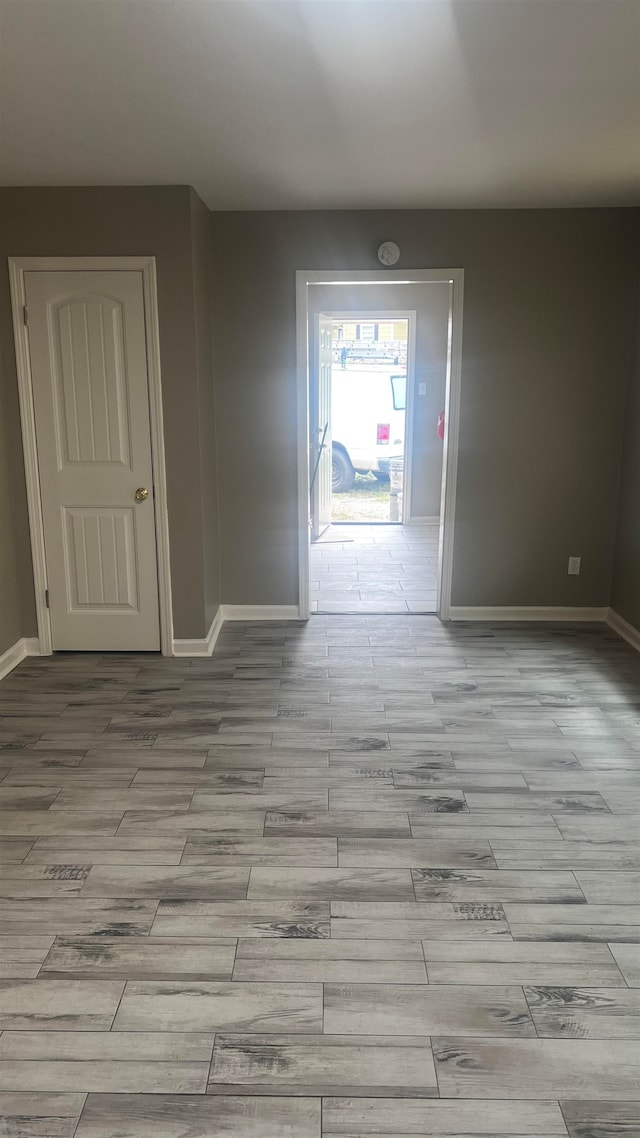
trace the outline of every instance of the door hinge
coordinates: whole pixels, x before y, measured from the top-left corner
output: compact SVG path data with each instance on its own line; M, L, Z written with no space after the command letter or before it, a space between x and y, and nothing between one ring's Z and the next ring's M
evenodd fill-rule
M45 589L45 604L48 610L50 607L50 601L49 588Z
M28 325L28 310L27 305L23 306L23 319L24 325Z

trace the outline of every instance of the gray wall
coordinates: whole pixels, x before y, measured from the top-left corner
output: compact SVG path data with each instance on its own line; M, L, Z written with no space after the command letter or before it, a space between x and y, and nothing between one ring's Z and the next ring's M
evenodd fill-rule
M219 524L213 356L212 326L211 255L209 233L209 211L195 192L191 189L191 223L196 363L198 398L198 431L200 462L201 527L204 601L204 627L207 631L220 603Z
M445 396L449 305L449 286L444 284L425 284L421 285L370 285L310 286L309 291L309 311L314 314L322 311L407 310L416 312L416 352L411 501L411 517L437 517L440 513L443 445L436 433L438 415L444 407ZM418 396L418 385L426 382L427 392L425 396Z
M295 269L362 269L378 267L374 252L382 239L395 239L402 248L401 268L463 266L465 273L462 409L453 598L457 605L607 605L613 572L615 608L633 623L638 613L637 472L637 386L627 410L627 437L614 574L620 438L628 383L639 245L638 210L440 211L208 214L188 187L36 189L1 190L0 259L8 256L153 254L157 259L175 629L178 638L202 638L221 596L228 603L295 604L297 600L295 314ZM7 272L1 271L0 286L0 651L36 631ZM576 579L565 574L569 553L583 556L583 573ZM213 359L208 313L210 284L213 298ZM216 363L216 401L209 378ZM211 282L206 246L211 241Z
M462 405L453 587L454 605L608 605L616 524L619 437L628 373L638 247L636 210L412 211L218 213L211 216L214 269L214 336L216 360L223 598L227 603L294 604L297 600L295 299L295 269L357 270L378 267L375 252L382 239L396 240L403 251L399 267L464 267L465 275ZM567 576L569 554L582 555L581 576Z
M210 566L217 561L212 551L214 529L203 529L204 495L205 470L212 467L212 453L199 445L202 402L210 422L210 393L206 391L210 361L202 266L205 236L200 206L188 187L18 188L0 190L0 208L3 222L0 243L0 321L4 432L7 440L4 480L0 464L0 528L3 540L12 545L12 553L1 554L3 579L0 595L0 652L20 636L34 636L36 630L16 382L16 374L6 257L15 256L155 255L157 262L159 317L175 635L180 638L203 638L207 629L206 614L214 609L218 584ZM19 619L16 620L15 596L20 595ZM205 572L209 579L205 599Z
M13 427L17 410L17 391L3 384L2 361L0 357L0 655L28 633L23 624L23 583L18 563L18 548L29 541L28 535L25 531L26 511L26 501L24 493L24 479L20 477L23 463L19 435L17 441Z
M638 298L635 350L626 408L620 488L618 523L611 601L611 607L640 632L640 294Z

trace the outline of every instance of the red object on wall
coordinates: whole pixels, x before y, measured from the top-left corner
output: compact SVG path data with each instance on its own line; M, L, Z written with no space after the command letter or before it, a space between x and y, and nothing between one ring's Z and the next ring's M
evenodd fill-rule
M442 441L444 440L445 432L445 414L444 410L440 412L438 417L437 428L437 432L438 438Z

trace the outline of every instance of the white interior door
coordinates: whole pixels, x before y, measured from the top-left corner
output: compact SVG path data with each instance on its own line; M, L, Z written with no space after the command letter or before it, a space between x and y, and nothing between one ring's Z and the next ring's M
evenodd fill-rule
M25 274L29 338L53 648L57 650L158 650L160 646L158 588L147 365L142 274L136 271L30 271Z
M314 370L316 383L312 385L310 434L311 448L311 541L316 540L331 522L332 492L331 416L332 346L332 317L319 314L316 343L317 365Z

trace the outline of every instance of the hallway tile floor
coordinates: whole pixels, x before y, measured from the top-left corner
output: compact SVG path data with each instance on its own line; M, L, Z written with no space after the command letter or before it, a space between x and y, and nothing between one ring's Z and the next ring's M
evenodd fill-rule
M438 544L439 527L435 525L332 524L318 542L312 544L310 562L310 585L311 611L335 614L378 614L435 613L437 598Z
M0 686L0 1135L15 1138L619 1138L640 1135L640 1011L638 793L640 778L640 656L603 626L442 625L433 617L318 617L303 624L225 625L213 659L68 654L24 661Z

